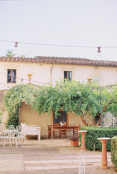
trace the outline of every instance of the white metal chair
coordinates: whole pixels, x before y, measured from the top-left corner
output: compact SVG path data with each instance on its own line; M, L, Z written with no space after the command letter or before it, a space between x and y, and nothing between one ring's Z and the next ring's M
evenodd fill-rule
M9 129L8 127L9 130L14 130L14 128L15 130L14 125L9 125Z
M23 132L18 132L18 145L21 143L23 147L23 144L27 142L26 136L25 132L21 131Z
M12 134L11 132L10 139L11 147L13 143L14 144L15 142L17 148L18 140L18 133L17 132L13 132Z

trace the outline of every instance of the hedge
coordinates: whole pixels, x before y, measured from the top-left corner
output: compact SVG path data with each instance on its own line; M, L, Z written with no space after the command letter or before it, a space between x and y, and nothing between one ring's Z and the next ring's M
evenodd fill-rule
M116 136L112 138L111 141L111 158L112 164L113 162L115 166L114 167L116 172L117 170L117 136Z
M99 127L95 127L91 126L89 127L85 126L87 127L83 126L85 127L81 127L81 130L87 130L87 133L85 135L85 145L86 149L88 149L92 151L94 148L94 142L95 144L95 150L97 150L101 151L102 149L102 145L100 141L98 140L97 139L97 138L106 137L112 138L113 137L117 135L117 128L113 127L115 128L111 127L103 127L105 128ZM111 151L111 138L106 144L107 151Z

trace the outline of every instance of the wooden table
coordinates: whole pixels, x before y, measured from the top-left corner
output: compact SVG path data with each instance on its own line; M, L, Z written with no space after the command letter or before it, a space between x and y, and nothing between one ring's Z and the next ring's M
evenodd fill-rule
M61 126L59 125L55 125L51 126L53 125L48 125L49 128L54 132L55 129L61 130L59 129L63 128L69 130L67 129L72 129L73 130L73 134L74 136L76 131L77 133L77 137L78 135L78 129L79 131L81 126L79 125L80 126L72 125L65 125Z

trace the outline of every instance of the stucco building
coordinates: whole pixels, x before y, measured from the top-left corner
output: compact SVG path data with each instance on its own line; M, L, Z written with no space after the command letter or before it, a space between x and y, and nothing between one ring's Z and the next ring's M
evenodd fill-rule
M31 58L19 58L0 57L0 109L3 110L4 114L2 117L3 119L3 124L4 124L7 118L7 112L5 112L3 106L2 102L2 98L6 90L8 90L11 86L23 83L24 84L29 83L28 79L27 74L31 73L32 75L31 79L31 83L36 84L34 85L40 84L42 85L47 83L50 82L50 84L55 85L55 82L60 80L61 79L66 79L79 81L84 82L82 81L87 82L88 77L89 78L93 78L91 79L98 81L98 83L104 86L104 85L108 85L117 82L117 62L113 61L90 60L88 59L74 58L52 57L45 57L37 56L39 57ZM33 112L31 108L25 104L22 104L21 106L20 121L29 124L38 124L41 128L42 126L42 133L41 131L42 136L47 136L47 124L52 124L52 117L47 115L49 113L45 113L39 116L38 113ZM81 124L81 122L80 117L76 117L75 113L69 113L68 117L69 121L69 124ZM87 117L87 122L89 121L89 117ZM45 123L46 120L46 125Z

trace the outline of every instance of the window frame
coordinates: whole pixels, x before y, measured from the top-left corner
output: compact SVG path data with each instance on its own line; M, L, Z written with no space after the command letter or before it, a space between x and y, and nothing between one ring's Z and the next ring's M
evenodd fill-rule
M52 122L53 126L56 126L60 124L58 123L55 124L54 121L54 115L55 117L54 112L52 112ZM67 121L66 125L69 125L69 115L70 114L66 113L67 119ZM64 109L60 109L60 111L64 112L66 112L62 110Z
M7 83L11 83L13 84L17 82L16 81L16 79L15 81L14 83L13 81L13 77L14 77L15 77L15 80L16 78L16 75L14 76L13 75L13 70L15 70L15 75L16 73L17 75L17 70L16 69L7 69ZM9 76L8 73L9 70L11 70L11 75ZM11 77L11 78L10 82L8 82L8 77L10 77Z
M72 79L72 71L68 71L64 71L64 82L65 80L65 79L68 79L71 83ZM67 78L66 78L65 77L65 72L67 72ZM70 72L71 72L71 78L70 80L69 73Z

